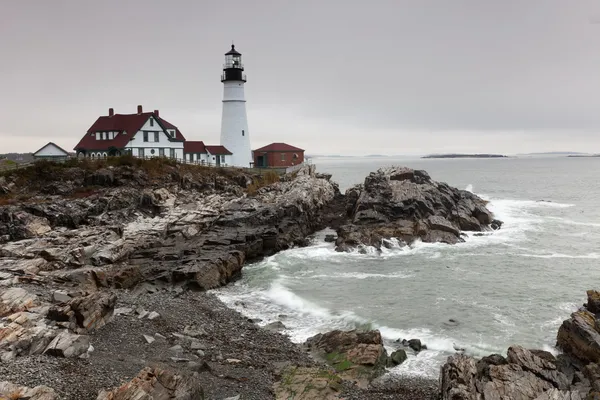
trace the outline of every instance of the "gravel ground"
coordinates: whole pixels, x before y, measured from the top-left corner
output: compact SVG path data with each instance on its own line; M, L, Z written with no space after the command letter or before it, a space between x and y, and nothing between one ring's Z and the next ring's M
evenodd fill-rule
M283 335L260 328L235 311L228 308L212 294L195 292L178 293L164 290L153 293L138 289L132 292L121 290L115 292L118 296L117 308L129 308L125 314L119 314L107 325L92 334L91 340L94 350L88 359L67 359L48 356L22 356L6 364L0 364L1 379L29 386L46 385L53 388L66 400L94 400L100 390L114 388L136 376L144 366L157 364L198 372L204 388L207 400L220 400L240 395L240 400L262 400L274 398L272 388L277 371L285 362L305 367L316 364L298 345L292 343ZM391 383L389 379L379 390L361 390L347 385L342 397L348 400L393 399L434 399L438 382L415 379L402 379ZM140 318L142 310L160 314L156 319ZM148 343L145 335L153 342Z

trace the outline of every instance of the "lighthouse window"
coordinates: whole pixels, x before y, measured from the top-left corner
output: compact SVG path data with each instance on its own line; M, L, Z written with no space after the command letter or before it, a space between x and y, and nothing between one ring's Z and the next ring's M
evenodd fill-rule
M245 136L245 133L243 129L242 132L242 136Z

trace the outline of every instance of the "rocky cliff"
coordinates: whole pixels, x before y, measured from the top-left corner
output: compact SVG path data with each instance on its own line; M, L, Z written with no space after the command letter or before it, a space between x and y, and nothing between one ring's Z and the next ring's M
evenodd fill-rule
M102 388L101 398L135 398L168 395L175 398L195 398L186 388L211 396L234 392L227 384L230 374L243 373L249 387L238 390L265 398L274 381L267 366L290 358L297 367L311 362L279 334L257 332L257 327L201 291L224 285L239 276L244 263L296 245L306 245L308 235L325 226L325 207L340 195L337 185L308 166L287 177L259 176L236 170L180 165L158 160L142 162L118 158L115 163L40 164L0 176L0 373L16 382L0 387L25 393L32 398L55 398L80 399L96 398ZM122 389L111 390L118 382L138 376ZM278 351L268 350L268 344L280 346ZM250 341L235 342L246 334ZM87 385L76 384L84 376ZM196 375L202 375L201 385Z
M463 241L460 231L484 231L500 228L502 223L494 219L492 214L486 207L486 202L470 192L454 188L444 183L433 181L426 172L402 167L391 167L378 170L366 177L363 184L352 187L346 191L346 210L350 223L342 226L338 230L337 249L346 250L363 245L378 247L391 245L390 238L405 243L410 243L418 239L427 242L441 242L453 244Z

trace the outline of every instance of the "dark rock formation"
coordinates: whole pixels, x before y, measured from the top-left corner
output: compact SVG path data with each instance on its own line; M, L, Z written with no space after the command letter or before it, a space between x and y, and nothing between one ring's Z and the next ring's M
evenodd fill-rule
M338 250L343 251L363 244L380 248L383 240L392 238L409 244L418 238L426 242L442 242L452 244L462 241L461 231L482 231L491 229L491 224L498 229L502 222L494 220L492 214L486 207L486 202L470 192L456 189L444 183L433 181L426 172L399 167L384 168L369 175L362 184L349 189L346 193L346 211L351 223L340 227L336 243Z

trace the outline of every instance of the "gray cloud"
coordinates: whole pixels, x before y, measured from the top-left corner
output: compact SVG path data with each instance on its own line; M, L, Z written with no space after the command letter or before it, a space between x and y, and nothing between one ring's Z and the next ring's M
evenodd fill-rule
M305 148L312 153L369 153L412 154L439 151L496 151L514 153L525 151L566 150L600 151L600 25L600 4L594 0L466 1L312 1L174 1L142 0L90 2L59 0L48 2L4 2L0 16L0 52L3 61L0 76L0 151L33 151L50 140L71 149L97 117L113 106L118 113L134 112L137 103L148 109L161 109L161 115L178 126L188 138L218 143L222 89L219 77L223 55L233 38L244 57L248 78L246 93L252 143L255 148L273 141L285 141Z

